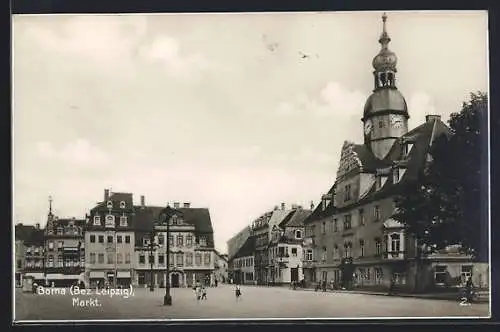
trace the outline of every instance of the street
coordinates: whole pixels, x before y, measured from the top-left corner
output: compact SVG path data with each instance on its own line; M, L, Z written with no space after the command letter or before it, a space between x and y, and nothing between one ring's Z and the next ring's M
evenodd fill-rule
M94 289L92 294L72 296L67 289L65 294L39 295L23 292L16 288L15 305L15 321L26 320L95 320L124 319L192 319L309 318L366 318L389 317L456 317L465 316L473 318L489 316L489 303L473 304L469 306L460 306L458 302L451 301L342 293L325 293L299 290L295 291L286 288L250 287L242 286L242 296L240 300L236 300L233 286L221 285L216 288L208 288L208 300L198 302L195 298L193 290L185 288L172 289L173 305L169 307L163 306L164 289L157 289L153 292L143 288L134 290L133 295L127 298L123 296L96 295Z

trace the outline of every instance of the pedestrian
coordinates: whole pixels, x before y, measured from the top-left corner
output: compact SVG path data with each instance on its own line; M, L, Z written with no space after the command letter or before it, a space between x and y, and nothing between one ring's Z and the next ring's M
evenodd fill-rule
M207 298L207 290L205 286L202 286L201 291L201 300L206 300Z
M199 280L197 280L195 288L195 291L196 299L199 300L201 299L201 284Z
M237 283L235 290L236 300L240 300L239 299L241 295L241 290L239 285Z
M218 285L218 281L219 280L215 279L215 287L219 286Z
M471 303L472 301L473 288L474 286L472 282L472 278L469 276L466 281L465 286L467 303Z

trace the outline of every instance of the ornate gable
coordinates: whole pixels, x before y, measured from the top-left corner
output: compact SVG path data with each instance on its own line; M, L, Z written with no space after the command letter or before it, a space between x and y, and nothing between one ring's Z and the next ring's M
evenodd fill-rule
M343 178L345 176L355 170L361 171L363 166L360 159L358 155L354 150L355 144L349 141L345 141L342 148L340 161L339 166L337 172L337 179Z

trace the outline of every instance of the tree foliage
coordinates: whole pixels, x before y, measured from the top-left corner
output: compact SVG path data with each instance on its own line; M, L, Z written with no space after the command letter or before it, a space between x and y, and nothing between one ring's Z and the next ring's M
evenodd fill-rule
M479 92L470 94L470 101L464 102L460 112L452 113L448 122L451 132L451 136L443 135L436 138L430 151L432 162L420 174L417 180L406 185L404 193L396 198L397 213L393 217L405 226L409 233L415 235L420 243L436 250L443 249L450 245L460 245L463 252L471 254L480 259L487 259L488 242L487 233L487 185L485 177L486 169L487 138L484 126L484 120L487 114L488 97L486 93Z

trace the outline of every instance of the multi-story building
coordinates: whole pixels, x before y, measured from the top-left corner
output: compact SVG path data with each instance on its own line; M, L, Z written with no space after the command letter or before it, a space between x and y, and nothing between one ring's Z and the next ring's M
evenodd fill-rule
M22 263L21 275L20 277L23 283L25 279L30 278L39 285L42 285L46 284L45 278L46 276L46 265L44 253L44 230L40 228L40 224L38 223L34 226L28 226L25 228L21 226L24 230L20 240L24 244L18 248L24 250L23 254L19 255L20 257L24 257L24 263Z
M432 160L429 153L433 141L441 135L449 135L449 129L437 115L427 115L425 123L408 132L408 121L409 115L405 99L396 87L397 57L388 47L390 39L386 30L386 15L383 19L383 31L380 38L381 50L373 60L375 88L365 105L362 117L365 144L356 144L346 141L343 146L335 183L327 193L322 196L321 202L306 221L305 281L333 280L347 287L386 287L394 276L397 286L414 290L428 288L436 283L432 271L446 271L442 256L429 257L424 268L419 268L421 262L419 254L423 248L417 248L415 239L407 233L402 225L391 218L395 210L394 196L403 192L405 184L414 180ZM464 265L466 269L454 275L466 273L471 270L468 256L454 257L455 264Z
M220 254L216 249L215 252L215 259L214 268L215 280L219 283L226 283L228 278L228 259L226 254Z
M44 231L44 244L46 279L48 283L57 287L65 287L80 281L84 282L85 261L84 246L84 239L83 235L85 220L73 218L59 218L52 213L52 199L49 199L49 211L47 220L47 224Z
M136 207L136 230L137 234L135 263L136 275L135 283L140 286L149 286L152 280L155 287L164 287L167 279L166 271L166 241L169 241L170 253L169 281L171 287L183 287L192 286L197 280L207 285L213 285L215 281L215 274L214 274L216 257L214 245L213 230L209 210L205 208L192 208L189 203L184 203L182 208L178 202L173 203L173 208L169 207L171 211L171 218L167 221L159 220L160 212L166 207L146 206L141 198L142 203L140 207ZM154 229L153 247L151 245L151 229ZM166 222L170 222L169 231L170 235L168 239Z
M18 223L15 227L15 283L16 287L22 287L24 278L26 258L25 256L27 248L31 246L34 242L32 236L36 229L34 225L23 225L22 223ZM40 231L37 232L40 233Z
M252 233L255 238L255 260L254 264L255 268L255 279L258 285L262 285L267 283L267 279L269 260L268 255L269 233L269 221L271 217L273 212L272 211L264 214L254 221L252 225Z
M302 260L303 258L302 245L304 234L304 220L311 214L312 210L305 210L300 206L294 205L285 218L278 224L273 225L271 233L271 237L268 248L269 252L269 265L272 275L274 284L289 284L292 282L298 282L303 279Z
M232 258L233 270L233 276L234 278L233 283L238 284L256 284L255 275L255 236L249 236L245 242Z
M233 258L239 250L245 243L248 238L252 234L252 230L250 226L246 226L230 239L227 241L228 259L228 279L234 281L234 275L235 269L234 262Z
M85 232L85 283L93 287L106 285L128 287L133 279L134 265L133 261L135 238L133 224L132 224L134 212L133 197L131 193L112 193L107 189L104 190L104 200L92 208L86 219Z

